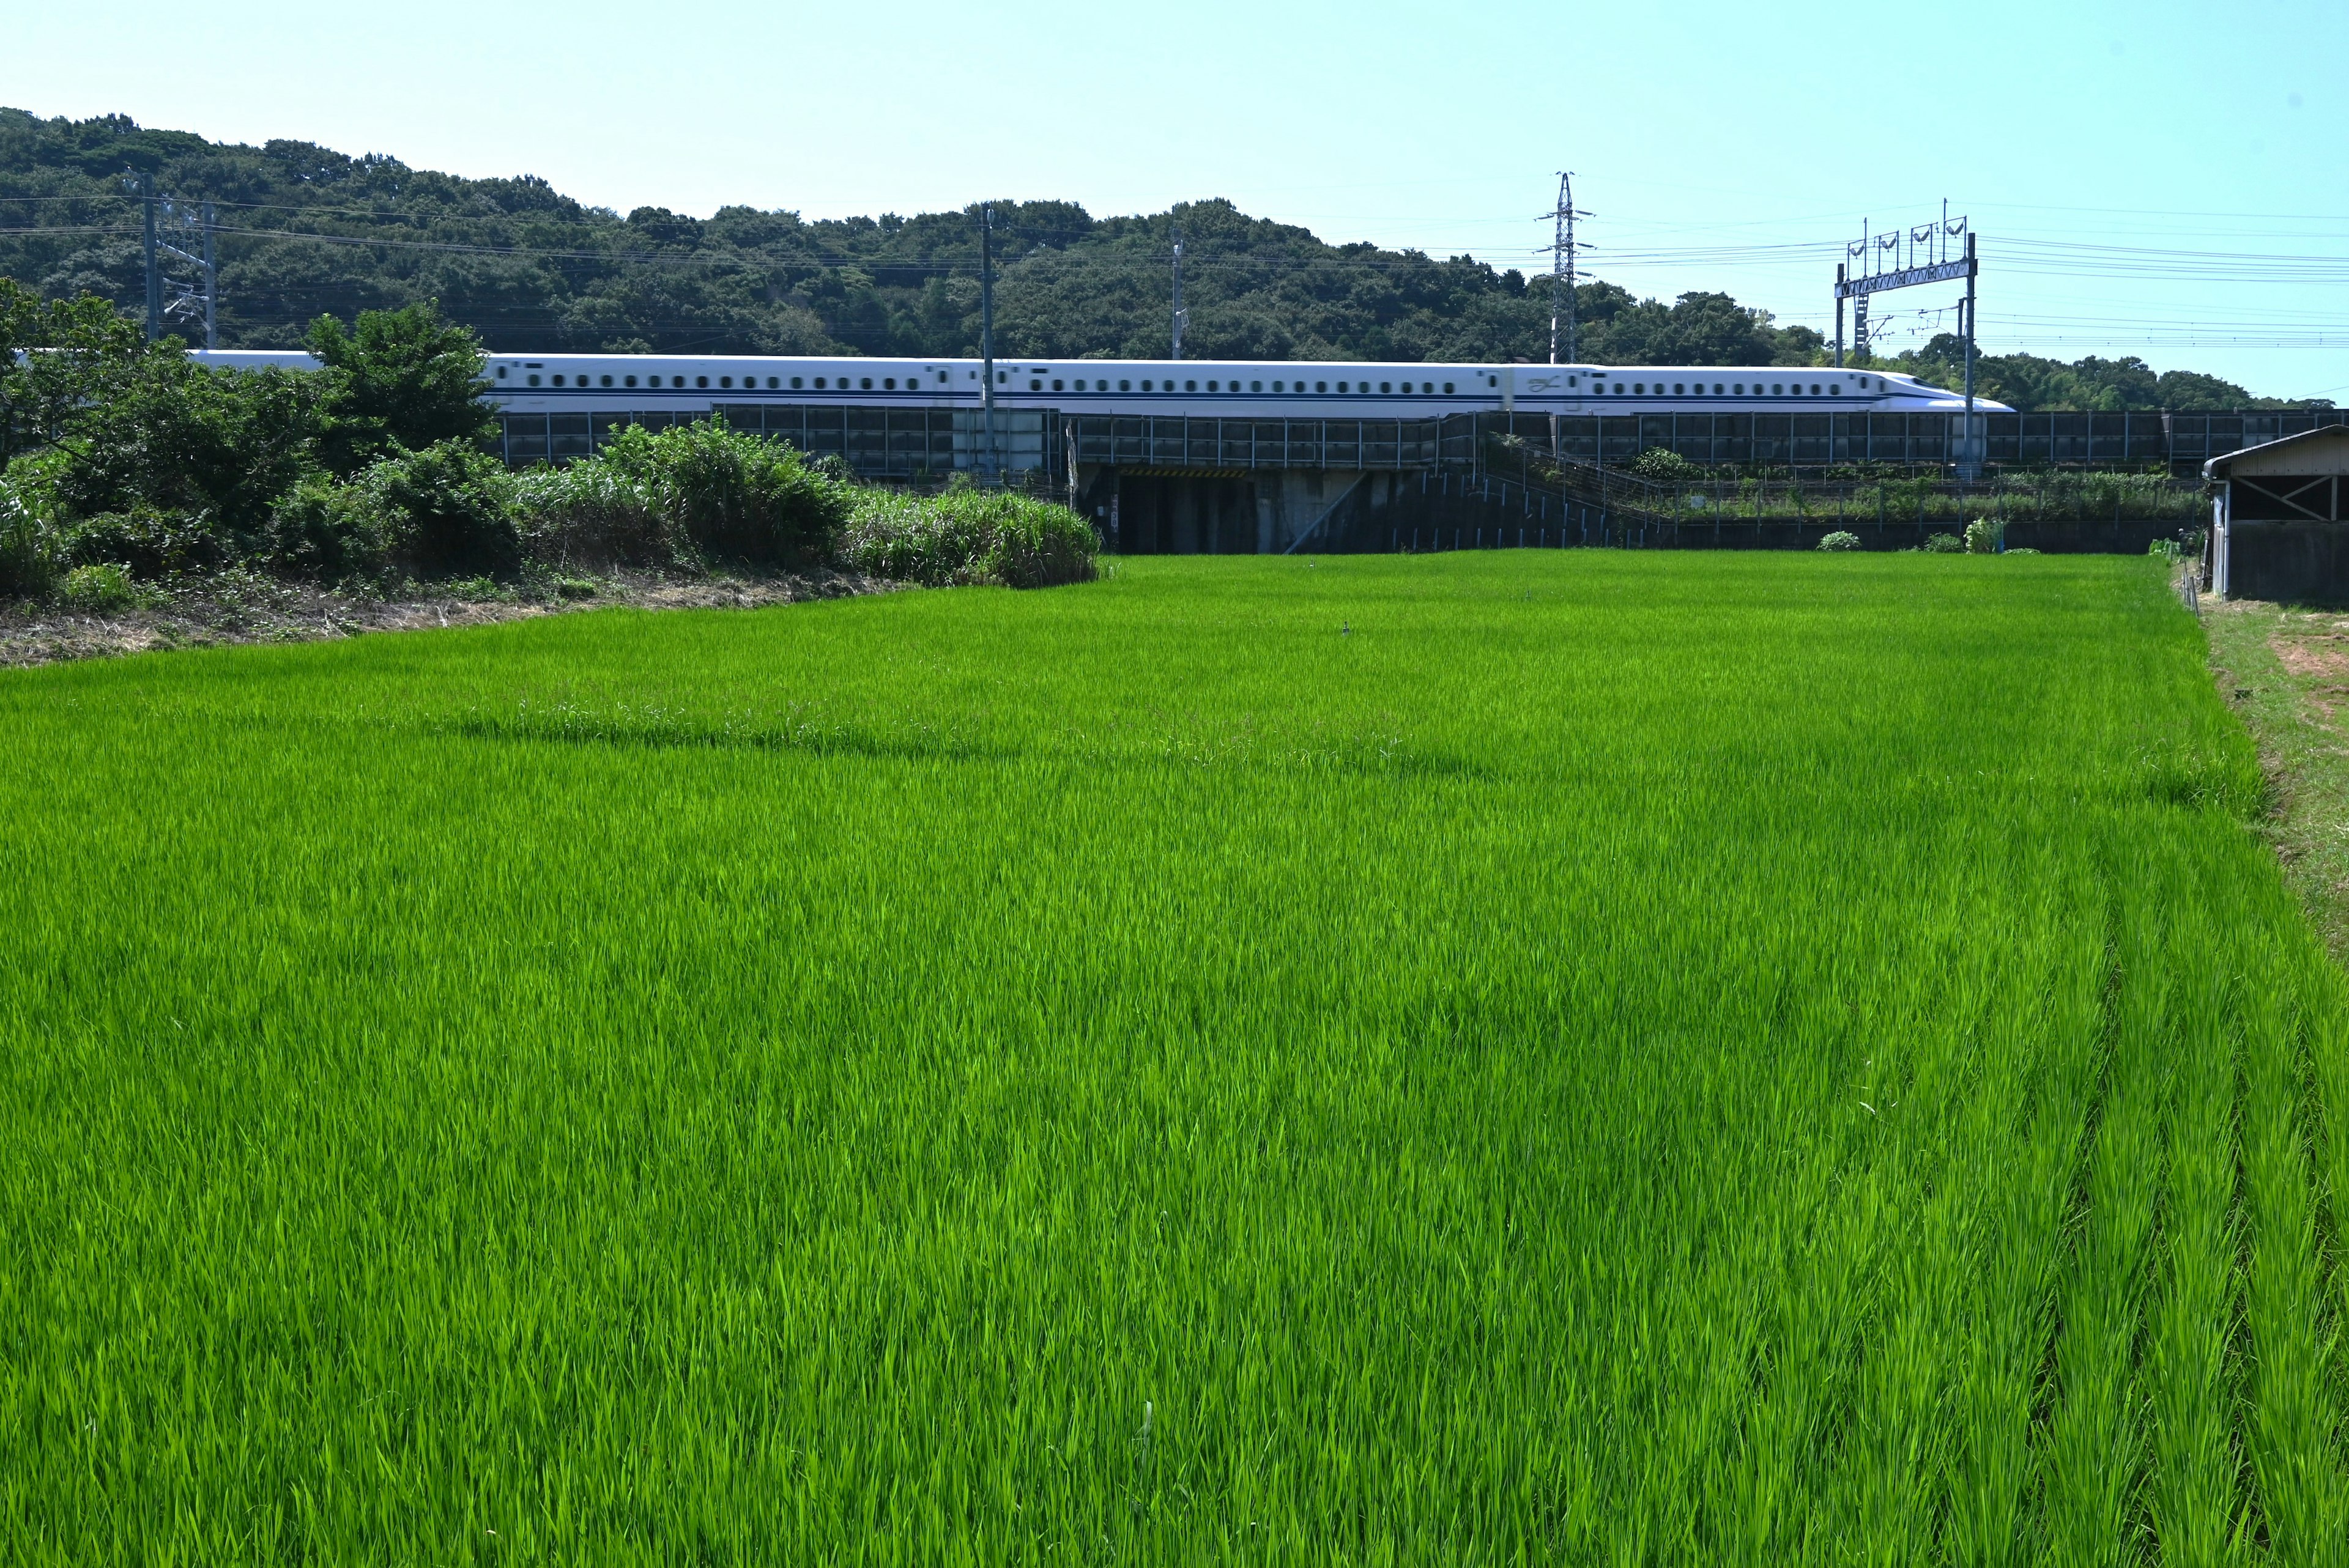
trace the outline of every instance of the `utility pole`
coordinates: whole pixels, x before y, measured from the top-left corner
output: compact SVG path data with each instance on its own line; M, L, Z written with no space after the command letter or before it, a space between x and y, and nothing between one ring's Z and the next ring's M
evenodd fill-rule
M1173 243L1172 303L1172 341L1171 358L1178 362L1182 357L1184 330L1187 324L1187 314L1183 304L1182 284L1182 267L1184 253L1184 243L1178 228Z
M995 377L992 333L991 203L983 203L981 213L981 355L983 365L981 472L990 481L998 477L999 468L995 429Z
M1981 459L1975 449L1975 420L1976 282L1978 267L1974 233L1969 224L1966 232L1965 267L1963 396L1964 399L1964 438L1961 457L1961 477L1970 480L1979 475ZM1945 216L1942 229L1949 227Z
M217 266L214 241L216 224L214 202L207 201L202 206L202 263L205 279L204 315L205 346L208 351L217 349L217 328L216 307L218 291Z
M143 221L143 247L147 341L151 344L160 338L162 315L161 282L160 275L153 176L150 170L124 175L124 186L134 192L141 202Z
M1578 356L1577 306L1574 290L1576 275L1574 219L1583 215L1573 209L1570 186L1571 171L1561 171L1557 204L1554 211L1553 273L1552 278L1553 312L1549 361L1553 365L1560 364L1560 339L1563 333L1565 363L1574 363Z
M1567 364L1575 362L1578 351L1576 307L1574 219L1578 216L1571 201L1571 171L1561 171L1557 201L1554 212L1552 292L1553 309L1548 361L1553 366L1559 365L1562 333ZM1554 460L1562 460L1562 432L1559 416L1554 412L1549 419Z

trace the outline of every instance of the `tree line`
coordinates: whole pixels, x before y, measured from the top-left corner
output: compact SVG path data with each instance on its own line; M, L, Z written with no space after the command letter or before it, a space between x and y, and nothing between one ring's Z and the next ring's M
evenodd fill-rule
M78 121L0 110L0 273L54 299L92 294L140 310L144 286L138 210L122 190L124 170L146 170L180 200L220 202L222 346L287 346L319 315L347 318L428 301L502 352L768 353L968 356L978 351L978 210L810 222L791 211L730 206L703 220L646 206L625 215L576 201L536 178L471 180L290 140L230 145L112 116ZM1202 358L1520 362L1546 353L1550 313L1548 280L1461 256L1325 242L1305 229L1251 216L1217 199L1146 215L1096 218L1073 202L996 202L998 349L1019 356L1156 357L1166 353L1172 243L1184 241L1187 352ZM1712 291L1690 291L1668 304L1596 280L1577 288L1580 357L1603 364L1816 365L1828 356L1822 335ZM2271 405L2221 379L2180 371L2157 376L2138 359L2059 362L2007 355L1978 360L1977 387L1987 396L2027 408L2230 407ZM1885 365L1950 383L1949 353L1939 339Z

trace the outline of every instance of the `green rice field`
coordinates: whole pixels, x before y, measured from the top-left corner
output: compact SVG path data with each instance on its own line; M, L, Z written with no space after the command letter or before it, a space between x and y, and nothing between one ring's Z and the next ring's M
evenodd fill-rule
M2199 628L2142 560L1567 552L1337 559L1141 559L1081 589L930 591L753 612L595 614L336 643L173 653L0 676L0 1557L22 1563L870 1563L2334 1564L2349 1554L2344 1417L2349 997L2248 822L2263 806L2258 759L2209 681Z

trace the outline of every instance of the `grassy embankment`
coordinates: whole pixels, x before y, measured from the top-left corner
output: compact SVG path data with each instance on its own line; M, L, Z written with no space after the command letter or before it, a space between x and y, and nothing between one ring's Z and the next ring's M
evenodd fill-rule
M971 1560L1966 1562L2323 1562L2344 1531L2336 1195L2348 1194L2349 1006L2256 834L2253 751L2209 684L2196 628L2142 561L1570 554L1138 562L1079 590L908 594L722 615L605 614L344 644L178 654L0 676L0 1528L16 1560Z

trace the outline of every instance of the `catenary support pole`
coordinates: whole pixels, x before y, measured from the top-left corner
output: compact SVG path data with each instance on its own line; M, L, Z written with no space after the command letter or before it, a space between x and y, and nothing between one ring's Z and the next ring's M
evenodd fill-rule
M218 292L218 275L214 240L216 222L214 202L207 201L202 206L203 269L205 277L204 324L206 350L217 349L217 325L216 305Z
M143 210L143 244L145 273L146 335L150 344L158 341L161 335L162 305L158 246L156 201L152 172L141 171L139 180L139 191Z
M981 304L982 418L981 474L991 480L999 475L995 418L995 372L992 336L992 284L991 203L981 205Z

